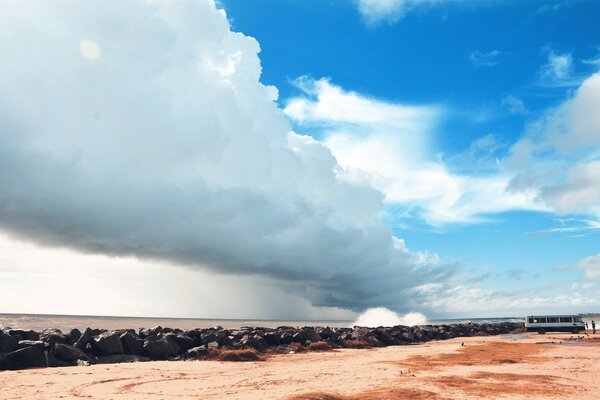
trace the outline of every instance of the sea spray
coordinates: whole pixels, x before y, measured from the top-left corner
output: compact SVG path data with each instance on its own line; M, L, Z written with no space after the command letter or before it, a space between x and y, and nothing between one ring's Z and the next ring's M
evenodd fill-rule
M400 325L414 326L415 325L422 325L427 323L427 319L425 315L417 312L410 312L402 316L393 311L383 307L377 307L368 309L362 313L352 325L354 326L371 327L377 327L381 326L388 327Z

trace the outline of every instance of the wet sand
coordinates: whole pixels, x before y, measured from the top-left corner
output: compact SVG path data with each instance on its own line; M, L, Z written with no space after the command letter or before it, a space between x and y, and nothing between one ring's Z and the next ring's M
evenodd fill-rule
M274 355L262 362L174 361L89 366L0 372L0 399L77 399L282 399L299 400L314 399L343 400L366 399L472 399L480 398L505 399L597 399L600 395L600 337L588 336L585 341L569 342L570 334L527 334L517 337L505 336L461 338L415 345L362 350L343 349L329 352Z

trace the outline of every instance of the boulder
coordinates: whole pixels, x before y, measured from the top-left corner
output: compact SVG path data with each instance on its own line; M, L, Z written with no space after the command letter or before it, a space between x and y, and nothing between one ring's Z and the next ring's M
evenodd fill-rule
M121 334L120 338L123 348L125 354L136 355L140 356L145 354L144 351L144 340L140 338L136 335L129 332Z
M280 344L291 344L292 342L292 335L288 332L283 332L280 336Z
M5 334L3 331L0 331L0 353L7 353L12 352L18 349L19 347L18 342L19 344L19 339L17 336L13 336Z
M9 336L14 336L19 338L19 340L27 340L36 341L40 340L40 336L39 333L32 330L20 330L12 329L8 331Z
M115 354L123 354L123 347L121 343L118 333L106 332L101 334L92 341L92 347L98 356L103 356Z
M219 348L219 343L216 341L212 341L207 344L207 348L210 350Z
M44 329L40 334L40 340L49 344L49 345L53 345L56 343L60 343L64 344L67 343L67 337L58 329Z
M313 329L303 329L301 332L303 338L313 343L319 342L322 341L322 337Z
M270 346L277 346L281 344L280 335L276 332L269 332L264 335L264 339L268 344Z
M67 336L67 344L71 345L71 346L75 344L80 338L82 334L77 328L73 328L75 329L71 329L71 330Z
M242 347L248 348L252 348L256 350L261 352L266 351L269 346L265 339L258 335L250 336L247 335L242 339L240 343Z
M20 349L21 348L29 347L33 346L38 347L42 352L46 347L46 343L43 342L38 340L37 341L29 340L20 340L18 344Z
M185 358L196 358L201 357L209 353L206 347L207 346L202 345L202 346L195 347L188 350L185 354Z
M161 360L173 357L179 354L179 346L172 342L165 339L158 339L160 340L144 341L144 349L150 358L154 360Z
M95 359L87 354L81 350L73 346L64 344L56 343L52 349L51 354L59 360L64 361L75 361L79 360L86 361L89 363L95 363Z
M295 332L292 336L292 342L303 344L307 341L306 340L303 335L299 332Z
M183 334L168 333L170 334L165 335L165 339L166 339L174 343L179 347L181 352L184 352L194 347L197 345L195 340Z
M73 345L83 351L86 347L88 343L90 343L94 335L93 331L89 328L87 328L84 332Z
M31 346L16 350L5 355L0 358L0 370L17 370L29 368L37 368L46 367L47 363L42 350L36 346Z

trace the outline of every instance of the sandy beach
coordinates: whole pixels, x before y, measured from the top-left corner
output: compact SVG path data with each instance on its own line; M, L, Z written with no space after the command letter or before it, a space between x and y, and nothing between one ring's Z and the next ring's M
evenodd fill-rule
M484 398L539 399L557 398L572 399L596 399L600 393L600 337L586 336L584 340L571 341L572 334L537 335L539 334L459 338L422 344L371 349L344 349L326 352L274 355L261 362L171 361L38 369L0 372L0 390L2 399L73 399L77 398L100 399L318 399L461 399Z

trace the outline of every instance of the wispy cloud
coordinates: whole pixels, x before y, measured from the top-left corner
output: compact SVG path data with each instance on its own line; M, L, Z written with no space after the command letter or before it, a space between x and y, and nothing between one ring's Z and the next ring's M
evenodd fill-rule
M439 157L433 139L437 131L438 120L443 116L444 109L436 105L417 106L382 101L344 90L325 79L315 81L300 79L300 86L306 95L288 100L284 112L295 121L300 130L305 129L321 137L343 168L337 174L346 181L372 186L385 194L386 203L393 206L401 205L433 225L482 221L482 215L514 209L533 209L537 207L526 193L510 193L506 191L511 176L504 176L497 168L493 173L481 176L471 169L472 174L457 175ZM493 136L487 136L473 145L470 157L476 156L496 145Z
M493 50L488 52L484 52L477 50L468 52L468 57L470 61L474 66L479 67L492 67L498 65L500 56L507 54L498 50Z
M513 114L527 114L528 110L523 100L520 98L513 95L507 95L502 100L502 105L508 108L509 111Z
M590 280L600 280L600 254L596 255L590 256L583 259L576 263L575 267L579 269L583 269L585 273L585 277Z
M556 53L552 48L546 48L547 56L547 62L541 66L538 72L538 84L544 86L575 86L581 83L581 79L577 79L574 73L574 59L570 53Z

